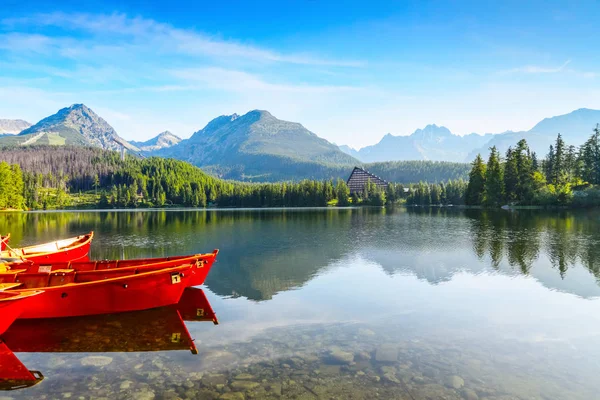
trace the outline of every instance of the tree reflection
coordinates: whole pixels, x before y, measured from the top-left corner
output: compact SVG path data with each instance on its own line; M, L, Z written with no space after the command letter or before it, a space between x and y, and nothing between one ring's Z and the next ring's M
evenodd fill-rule
M503 259L512 267L527 275L535 262L547 258L552 268L556 269L562 278L566 276L568 269L579 264L584 265L596 278L600 278L600 255L598 229L598 213L591 211L571 211L551 212L524 210L515 211L485 210L466 210L464 214L470 218L470 228L473 250L480 259L490 258L492 267L498 269Z

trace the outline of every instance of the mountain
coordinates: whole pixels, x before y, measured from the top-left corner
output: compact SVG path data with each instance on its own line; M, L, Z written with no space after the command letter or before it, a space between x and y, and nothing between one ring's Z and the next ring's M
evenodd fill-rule
M544 119L528 131L509 131L497 134L486 133L482 135L474 133L463 136L455 135L443 126L429 125L422 129L417 130L409 136L396 136L388 134L383 137L380 142L374 145L365 147L357 151L346 146L341 146L343 150L364 162L392 161L405 160L423 160L465 162L470 162L478 153L487 157L490 146L496 146L502 154L521 139L526 139L531 149L541 157L546 155L549 145L554 142L558 133L562 134L563 138L568 145L580 146L591 136L593 128L600 122L600 110L580 109L567 114Z
M0 119L0 135L11 134L17 134L23 130L31 126L30 123L23 120L17 119Z
M152 152L157 155L176 158L187 161L223 178L258 181L293 180L308 178L323 179L345 174L345 170L358 163L356 159L344 153L335 145L321 138L298 123L279 120L266 111L254 110L242 116L236 114L218 117L207 124L203 129L196 132L189 138L172 147Z
M512 132L507 132L493 136L491 140L483 146L473 149L468 156L468 160L472 160L479 153L485 156L489 155L489 147L496 146L502 154L511 146L513 146L521 139L526 139L531 149L536 152L539 158L545 157L548 152L549 146L555 142L558 133L560 133L567 145L581 146L592 135L593 130L600 121L600 110L595 110L582 108L566 114L544 119L528 131Z
M464 136L454 135L445 127L433 124L417 130L408 136L395 136L388 133L377 144L360 149L355 157L364 162L376 162L402 160L421 160L444 161L463 162L473 148L481 146L491 139L491 135L484 135L472 134Z
M355 149L349 146L345 145L340 145L338 146L341 151L355 158L358 158L359 154L359 152Z
M136 149L124 141L108 123L83 104L75 104L60 110L55 114L43 119L36 124L22 131L16 136L7 136L0 138L0 146L15 145L71 145L99 147L105 149L116 150L120 149L120 145L114 142L113 139L123 142L131 149Z
M175 135L169 131L164 131L153 138L144 142L134 141L129 141L129 143L135 146L141 150L149 152L171 147L179 143L182 139Z

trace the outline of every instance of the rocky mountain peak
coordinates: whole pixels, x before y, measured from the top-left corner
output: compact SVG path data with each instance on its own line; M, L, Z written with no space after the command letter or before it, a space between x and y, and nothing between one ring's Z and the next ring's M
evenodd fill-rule
M23 130L28 128L32 125L28 122L20 119L0 119L0 135L7 134L18 134Z

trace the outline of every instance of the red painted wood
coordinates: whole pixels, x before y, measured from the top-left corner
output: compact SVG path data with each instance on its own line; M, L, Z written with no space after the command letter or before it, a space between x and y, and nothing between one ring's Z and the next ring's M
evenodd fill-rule
M72 240L73 244L65 247L59 250L44 252L33 252L32 249L39 248L46 246L50 247L57 242L54 242L20 248L10 249L2 251L0 258L16 258L35 263L53 263L66 262L80 260L88 260L89 251L93 237L93 231L88 234L69 239L59 240L63 242Z
M148 309L175 304L179 301L185 287L189 285L190 279L193 275L192 265L188 264L183 266L152 271L87 282L45 288L42 294L36 296L34 300L22 313L19 317L25 319L66 317L115 313ZM173 276L179 276L181 282L173 283Z
M34 303L35 297L41 295L42 291L14 291L6 292L0 291L0 335L2 335L10 326L15 320L21 316L23 311L28 307L31 307Z
M10 237L10 233L6 236L0 236L0 251L4 251L6 249L6 245L9 243Z

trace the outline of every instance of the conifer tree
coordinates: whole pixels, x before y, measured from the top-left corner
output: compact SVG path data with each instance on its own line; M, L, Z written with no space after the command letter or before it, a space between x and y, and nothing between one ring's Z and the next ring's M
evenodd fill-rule
M485 180L485 192L484 201L487 206L496 206L501 205L504 201L504 175L499 153L495 145L489 150L491 150L486 169Z
M485 181L485 172L486 168L481 155L478 154L476 158L473 162L471 171L469 175L469 181L465 197L465 201L467 205L481 205L484 197Z
M516 201L518 198L517 191L519 175L516 154L510 146L506 153L506 157L504 171L504 186L505 196L506 200L511 201Z

